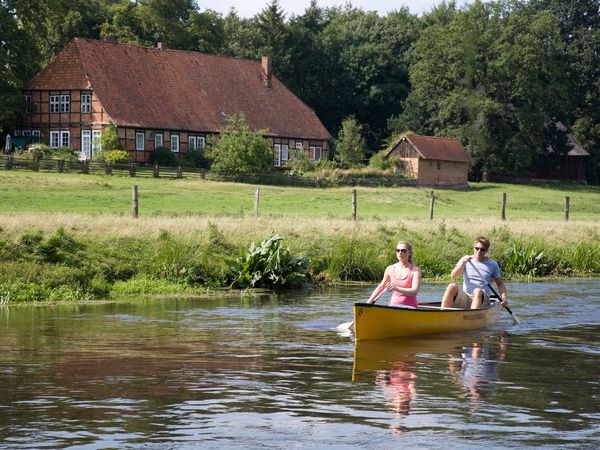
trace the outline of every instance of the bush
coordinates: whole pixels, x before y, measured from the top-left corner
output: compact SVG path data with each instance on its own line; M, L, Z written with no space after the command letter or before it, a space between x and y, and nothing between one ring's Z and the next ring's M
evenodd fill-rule
M273 170L273 150L267 140L263 137L264 131L252 131L249 127L243 114L236 116L228 116L227 121L227 126L222 129L219 137L207 151L207 157L212 161L211 170L220 173L230 174L251 173L266 173Z
M51 154L52 154L52 150L49 146L44 144L39 143L37 144L33 144L29 146L26 152L24 152L24 156L29 159L33 159L36 160L50 158Z
M165 147L158 147L150 154L150 160L153 164L157 164L160 166L174 167L177 166L177 159L174 153L169 148Z
M288 162L287 166L290 168L293 175L301 175L306 173L315 170L316 165L314 161L310 159L306 150L302 149L292 149L290 150L292 158Z
M74 149L67 147L61 147L51 152L51 158L55 160L74 161L79 161L79 153Z
M186 167L203 168L208 168L208 163L204 155L204 150L192 150L184 155L182 161L182 165Z
M122 150L110 150L104 153L104 162L112 164L120 164L129 163L130 159L128 151Z
M371 157L369 161L369 167L381 170L387 171L393 168L396 164L397 160L393 158L386 158L385 156L388 150L383 150L378 152Z
M253 241L248 248L242 251L238 258L230 262L230 268L233 275L232 286L245 287L260 287L291 286L298 285L305 277L309 262L306 258L291 255L288 249L282 247L282 237L276 234L257 246Z

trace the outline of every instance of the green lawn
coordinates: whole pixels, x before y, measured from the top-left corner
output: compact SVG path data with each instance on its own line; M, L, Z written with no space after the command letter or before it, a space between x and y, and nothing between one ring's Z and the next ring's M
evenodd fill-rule
M114 213L130 214L131 209L131 186L138 184L140 215L193 214L240 215L252 214L256 186L244 184L208 181L197 179L156 179L74 174L57 174L1 170L0 175L0 213L39 212ZM507 193L506 219L563 219L564 196L570 196L571 220L594 220L600 218L600 188L571 184L550 184L533 186L487 183L471 183L468 190L436 189L435 218L499 218L502 194ZM260 212L262 216L282 217L349 218L351 214L351 187L318 189L312 188L261 186ZM357 188L359 218L404 219L429 219L429 189L409 187L381 188Z

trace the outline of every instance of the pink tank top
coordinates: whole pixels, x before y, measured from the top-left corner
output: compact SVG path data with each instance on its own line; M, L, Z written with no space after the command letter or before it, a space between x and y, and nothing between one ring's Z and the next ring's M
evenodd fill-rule
M418 307L417 299L416 295L407 295L397 291L393 291L392 294L389 305L392 306L404 306L416 308ZM403 279L396 279L396 268L399 264L395 264L391 274L391 282L394 287L408 288L412 287L412 281L414 264L411 264L408 268L407 276Z

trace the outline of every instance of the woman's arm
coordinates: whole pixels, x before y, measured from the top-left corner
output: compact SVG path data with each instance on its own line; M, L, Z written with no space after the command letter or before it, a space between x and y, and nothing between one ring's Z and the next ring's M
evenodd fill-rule
M384 274L383 278L379 285L375 288L368 300L367 303L374 303L376 300L386 288L386 287L390 282L390 278L389 271L390 267L388 266L385 271Z

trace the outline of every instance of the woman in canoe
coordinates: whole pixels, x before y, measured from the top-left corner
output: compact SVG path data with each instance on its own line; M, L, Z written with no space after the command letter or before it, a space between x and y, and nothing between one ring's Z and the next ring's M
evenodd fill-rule
M396 247L396 255L398 262L386 268L382 281L374 290L367 303L374 303L377 299L386 289L392 292L392 294L389 305L398 307L414 309L418 307L417 300L417 296L421 283L421 270L413 263L412 256L412 247L410 243L406 241L399 241Z

